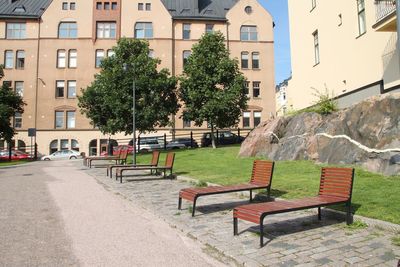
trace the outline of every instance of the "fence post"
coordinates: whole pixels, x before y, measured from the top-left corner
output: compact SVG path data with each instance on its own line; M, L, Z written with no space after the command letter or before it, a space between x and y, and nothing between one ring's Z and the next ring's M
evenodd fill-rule
M241 135L240 137L241 131L240 133L240 129L238 126L238 138L237 142L239 143L240 139Z
M8 152L9 154L8 161L11 161L12 159L12 142L9 142L8 145Z
M167 142L166 133L164 133L164 150L168 149L167 148Z
M34 148L34 160L37 160L37 154L38 150L37 149L37 144L35 141Z
M138 145L137 143L137 149L138 147L137 151L140 152L140 143L141 137L139 136L137 141ZM134 145L135 148L136 146L136 144L132 144Z
M216 130L216 135L217 139L216 137L217 145L219 145L219 132L220 131Z
M193 148L193 133L191 130L190 135L190 147Z

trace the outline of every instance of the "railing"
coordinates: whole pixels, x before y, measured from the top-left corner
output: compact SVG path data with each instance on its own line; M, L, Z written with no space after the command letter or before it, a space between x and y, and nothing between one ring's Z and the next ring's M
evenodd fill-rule
M394 14L392 13L396 12L396 0L375 0L376 16L376 22L378 22L385 18L389 15Z

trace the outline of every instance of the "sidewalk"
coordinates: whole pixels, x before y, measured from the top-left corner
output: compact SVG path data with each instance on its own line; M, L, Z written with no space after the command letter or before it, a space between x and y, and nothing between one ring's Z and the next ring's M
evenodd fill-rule
M391 241L394 233L372 226L366 228L351 230L345 226L344 220L328 218L323 214L323 221L318 221L314 211L302 211L268 216L265 221L266 240L270 239L262 249L258 247L258 240L257 225L239 220L239 236L233 237L232 214L231 209L235 206L248 203L247 199L241 199L235 194L227 194L202 198L198 202L196 216L192 218L189 209L191 203L183 201L183 211L177 211L178 193L180 189L191 185L185 182L177 180L166 180L151 176L133 176L123 180L122 184L105 176L106 170L101 168L87 169L83 168L85 172L91 175L108 190L129 200L136 205L146 209L183 232L188 236L209 247L211 251L226 259L231 257L238 265L254 266L345 266L353 264L357 266L397 266L397 262L400 258L400 247L393 245Z

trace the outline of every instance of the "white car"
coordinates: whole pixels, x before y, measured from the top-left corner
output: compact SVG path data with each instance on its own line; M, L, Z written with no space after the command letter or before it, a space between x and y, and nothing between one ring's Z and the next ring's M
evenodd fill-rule
M51 160L68 159L74 159L81 158L81 154L77 151L73 150L60 150L62 151L57 151L47 156L44 156L40 159L43 160Z

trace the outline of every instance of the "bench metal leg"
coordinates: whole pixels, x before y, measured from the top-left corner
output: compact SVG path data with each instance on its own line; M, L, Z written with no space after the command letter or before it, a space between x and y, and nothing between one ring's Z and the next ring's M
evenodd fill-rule
M261 218L260 221L259 232L260 230L260 248L262 248L264 243L263 240L264 229L263 224L263 218Z
M234 236L238 235L238 218L234 217L233 220L233 232Z
M181 196L180 198L179 196L178 205L178 210L181 210L182 200Z
M318 207L318 220L321 221L321 207Z
M347 225L352 224L353 220L352 221L351 210L351 203L347 203L346 206L346 223Z
M250 190L250 202L252 202L253 201L252 190Z
M195 213L196 205L197 197L195 197L193 202L192 213L192 217L194 217Z
M120 183L122 183L122 170L120 173Z
M267 196L269 200L270 198L270 194L271 188L270 185L267 189Z

